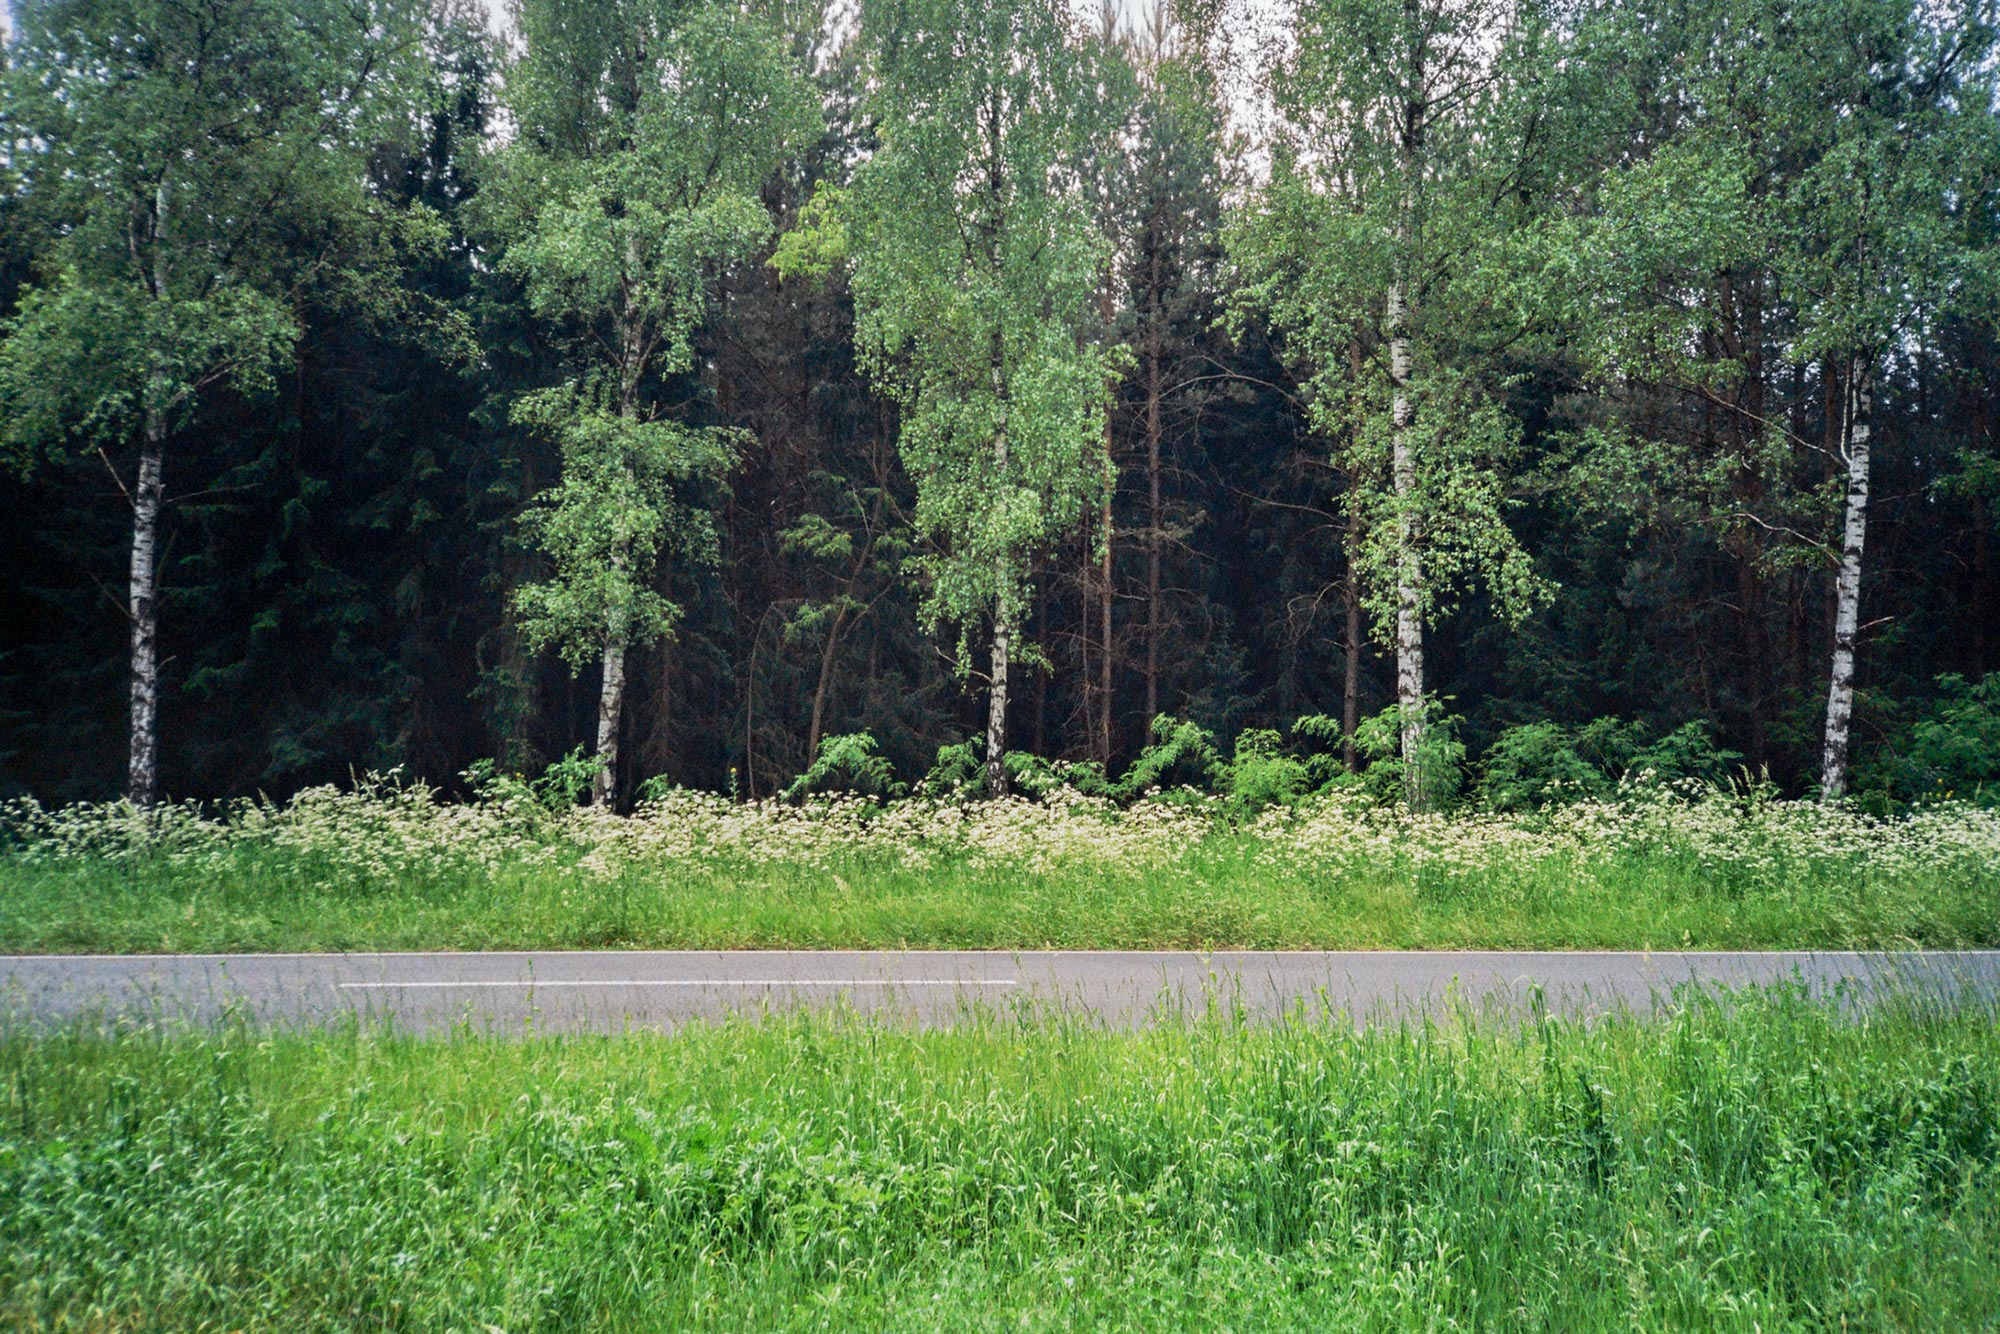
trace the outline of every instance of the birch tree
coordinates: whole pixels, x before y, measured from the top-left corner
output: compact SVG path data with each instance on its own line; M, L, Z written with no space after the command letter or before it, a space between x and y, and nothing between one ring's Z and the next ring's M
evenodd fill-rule
M508 154L502 186L504 216L519 232L502 265L523 280L532 309L569 338L575 372L565 383L523 397L514 418L555 438L562 450L563 480L529 512L526 531L551 560L551 578L521 589L517 601L530 642L559 649L574 670L595 659L601 666L592 801L616 804L627 651L671 633L681 609L653 587L659 557L669 551L694 564L713 558L714 528L690 488L727 470L734 452L730 432L674 420L661 402L660 379L689 372L716 270L749 257L774 230L759 193L792 146L818 129L817 106L784 41L763 22L732 7L665 0L524 0L516 14L524 51L507 78L520 138Z
M398 226L365 195L366 153L380 138L405 132L420 65L423 6L402 0L30 0L16 5L4 85L6 148L50 238L0 349L0 433L24 461L37 450L79 448L100 453L133 517L125 612L130 622L128 796L135 805L152 805L159 790L159 565L170 453L197 446L202 407L220 388L252 393L270 387L299 335L299 303L307 290L338 277L354 246Z
M1977 203L1989 188L1997 157L1985 65L1995 40L1991 7L1980 0L1944 7L1889 0L1823 0L1783 9L1725 1L1683 15L1683 26L1606 45L1635 54L1653 39L1706 56L1673 63L1654 97L1674 111L1665 126L1633 132L1641 147L1595 185L1596 214L1562 253L1558 283L1580 298L1574 310L1605 387L1651 382L1684 392L1703 413L1722 412L1765 466L1798 476L1797 491L1761 488L1748 496L1724 474L1742 472L1741 460L1707 461L1658 439L1642 444L1655 469L1714 491L1705 516L1716 523L1759 526L1833 571L1833 628L1820 764L1821 796L1836 800L1847 788L1878 386L1896 363L1922 353L1943 318L1982 311L1992 262L1975 241ZM1748 382L1782 378L1817 387L1818 411L1773 412ZM1829 541L1811 535L1822 523L1834 530Z
M1493 327L1497 295L1504 290L1505 246L1537 147L1533 88L1515 77L1529 67L1534 15L1513 0L1298 0L1290 50L1267 73L1279 121L1271 182L1236 228L1232 245L1251 279L1249 298L1268 310L1309 377L1314 424L1343 449L1342 469L1363 491L1365 545L1349 555L1379 630L1394 646L1405 800L1427 805L1425 625L1472 578L1485 581L1504 615L1524 616L1544 590L1505 520L1505 461L1519 439L1478 336ZM1359 382L1351 370L1356 347L1366 354Z
M1970 245L1966 204L1981 197L2000 158L1996 156L1990 90L1977 74L1994 48L1994 10L1981 0L1953 7L1903 3L1837 6L1823 37L1848 36L1848 58L1827 73L1816 125L1823 147L1785 201L1780 224L1793 242L1784 258L1804 310L1793 357L1818 364L1829 420L1825 433L1843 486L1832 648L1821 760L1821 796L1833 801L1846 793L1872 469L1873 402L1878 381L1906 346L1930 344L1938 319L1969 307L1975 314L1992 290L1979 270L1991 261ZM1821 33L1804 38L1814 48Z
M1086 194L1098 54L1087 47L1062 0L864 0L861 29L879 145L844 195L821 195L812 222L780 259L793 272L838 260L850 264L862 365L902 407L899 452L917 487L914 525L933 547L917 561L926 582L925 612L931 624L957 626L959 668L968 672L974 633L990 626L985 773L989 793L1005 794L1009 685L1028 608L1032 555L1077 526L1103 482L1102 448L1115 353L1090 337L1106 255Z

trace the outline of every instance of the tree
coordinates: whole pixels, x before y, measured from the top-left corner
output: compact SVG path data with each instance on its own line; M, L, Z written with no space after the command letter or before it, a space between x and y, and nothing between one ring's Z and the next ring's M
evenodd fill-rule
M1845 476L1832 650L1821 762L1821 796L1833 801L1847 792L1863 562L1872 476L1872 400L1887 363L1906 341L1931 342L1940 320L1960 309L1985 310L1993 290L1971 237L1966 205L1989 191L1997 157L1990 91L1977 75L1995 47L1994 10L1986 0L1971 0L1956 7L1842 0L1799 43L1832 67L1802 90L1800 140L1810 134L1820 149L1780 210L1783 265L1803 307L1794 357L1818 362L1830 419L1825 435Z
M733 454L729 432L670 419L658 399L658 378L688 372L714 271L749 256L773 230L759 192L789 149L818 129L817 108L782 39L761 21L732 7L665 0L528 0L516 11L524 49L507 82L520 136L509 155L503 190L517 234L502 263L523 279L534 312L571 332L577 371L566 383L522 398L515 418L559 441L564 479L528 516L528 532L554 564L551 579L521 589L518 601L532 643L558 647L577 671L592 657L601 662L594 802L616 804L627 650L670 633L681 609L651 586L658 557L668 546L695 562L714 549L712 521L685 488L726 471Z
M1544 590L1505 520L1504 461L1518 442L1518 425L1504 409L1493 349L1517 333L1505 325L1509 237L1528 199L1542 107L1533 82L1536 16L1514 0L1298 0L1292 49L1269 72L1280 124L1270 184L1235 230L1234 249L1252 278L1248 297L1268 310L1309 374L1312 420L1339 445L1341 466L1363 507L1351 529L1366 536L1350 560L1381 630L1393 625L1405 797L1414 807L1426 805L1424 625L1468 579L1482 579L1503 614L1524 616ZM1358 381L1352 370L1356 348L1366 356Z
M927 579L926 612L933 625L956 624L960 670L967 670L974 626L992 624L985 778L990 794L1005 793L1009 676L1029 604L1033 552L1074 528L1102 484L1102 444L1115 352L1089 338L1105 260L1087 196L1095 61L1107 58L1082 40L1061 0L1012 0L988 6L953 0L867 0L859 35L872 65L871 103L881 143L845 192L816 195L813 217L778 258L793 273L844 261L850 264L862 363L902 407L898 450L917 487L913 526L935 545L918 563Z
M1221 203L1228 181L1224 168L1223 109L1206 48L1210 15L1197 13L1190 24L1181 12L1197 7L1158 0L1138 40L1142 89L1135 146L1135 218L1129 295L1132 307L1136 426L1144 450L1144 598L1143 711L1148 727L1161 710L1160 682L1167 616L1163 574L1167 545L1185 535L1186 521L1171 514L1165 484L1175 419L1193 417L1207 397L1195 387L1212 376L1214 347L1206 340L1217 313L1221 286Z
M1613 12L1607 49L1628 57L1655 42L1704 58L1640 61L1666 71L1646 101L1669 110L1658 123L1630 126L1626 160L1596 181L1590 221L1564 244L1561 285L1584 297L1573 310L1603 388L1622 398L1634 383L1661 386L1692 399L1705 419L1718 413L1735 449L1717 458L1701 448L1714 429L1695 430L1691 447L1655 435L1638 447L1660 470L1702 480L1712 499L1683 487L1708 522L1779 537L1779 559L1817 559L1834 571L1832 653L1821 733L1819 787L1828 800L1845 793L1873 464L1874 402L1894 363L1932 342L1941 323L1959 311L1978 312L1990 294L1989 260L1976 240L1996 158L1990 91L1982 74L1995 40L1991 8L1980 0L1947 9L1899 0L1825 0L1773 10L1757 0L1720 0L1691 10L1664 33L1632 29ZM1838 514L1831 541L1809 535Z
M81 448L101 452L133 514L128 586L130 731L127 788L134 804L151 805L158 788L159 553L169 447L187 444L208 398L221 387L252 392L268 386L298 337L298 303L309 288L359 275L363 253L399 228L366 194L366 155L379 139L409 128L407 97L421 68L422 6L407 0L193 0L40 0L17 6L4 93L9 155L50 236L0 350L0 394L6 442L24 462L39 450ZM112 455L135 455L130 482Z

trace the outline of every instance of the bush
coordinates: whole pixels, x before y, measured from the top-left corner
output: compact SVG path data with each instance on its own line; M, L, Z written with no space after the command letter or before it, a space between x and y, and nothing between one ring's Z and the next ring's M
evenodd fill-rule
M1971 683L1956 673L1937 678L1938 694L1893 731L1878 758L1859 769L1856 786L1859 796L1905 804L1954 797L1984 806L2000 806L2000 672Z
M1447 809L1456 804L1463 789L1466 748L1457 733L1462 720L1443 711L1442 701L1430 700L1425 703L1424 743L1417 762L1424 766L1425 786L1433 808ZM1356 749L1366 763L1360 784L1368 794L1388 804L1403 800L1405 759L1401 754L1401 706L1392 704L1377 714L1363 720L1356 730Z
M1483 759L1477 793L1480 804L1493 811L1515 811L1578 796L1600 797L1611 785L1603 769L1580 754L1571 730L1558 723L1545 721L1510 727L1500 734Z
M936 800L961 799L977 795L983 789L984 771L973 739L939 747L933 765L918 785L919 795Z
M1135 798L1152 789L1191 787L1204 792L1216 790L1217 782L1226 767L1212 733L1194 723L1163 714L1152 720L1153 742L1144 748L1112 790L1113 795L1126 799Z
M1507 728L1483 756L1477 796L1484 808L1502 812L1537 808L1557 801L1608 797L1621 781L1639 779L1664 785L1690 780L1717 787L1726 786L1742 761L1742 754L1717 748L1705 721L1693 721L1648 744L1644 725L1605 716L1575 729L1549 720Z
M782 794L786 800L797 801L808 795L833 792L850 792L882 798L899 797L907 790L906 785L896 781L891 763L879 753L877 743L868 732L858 732L823 737L815 760Z
M502 771L493 759L476 759L460 776L477 799L496 804L530 801L551 812L559 812L575 808L590 789L598 769L598 762L579 745L547 766L539 777L532 779Z
M1286 752L1280 733L1269 729L1247 729L1238 736L1233 760L1222 773L1223 789L1233 805L1247 811L1254 811L1275 804L1290 804L1301 798L1309 789L1310 777L1306 763Z
M1744 756L1739 752L1718 748L1711 733L1711 723L1695 719L1633 753L1626 767L1630 777L1649 777L1660 784L1691 780L1715 787L1726 787L1743 772Z

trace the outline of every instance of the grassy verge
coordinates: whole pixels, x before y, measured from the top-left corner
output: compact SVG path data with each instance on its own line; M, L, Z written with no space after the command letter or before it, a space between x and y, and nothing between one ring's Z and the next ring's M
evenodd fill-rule
M1807 878L1766 888L1731 888L1677 857L1636 857L1610 866L1547 865L1530 872L1430 875L1399 866L1324 875L1268 867L1249 850L1220 844L1166 869L1029 869L946 863L918 871L863 862L814 866L714 863L662 870L631 868L610 876L571 877L533 866L414 875L359 888L318 886L283 860L250 854L199 872L108 865L0 870L0 949L20 952L579 948L1734 948L1955 947L2000 945L2000 898L1989 877Z
M1646 793L1526 815L1441 817L1331 800L1244 816L1205 802L940 804L835 802L801 809L677 794L629 819L501 804L441 805L422 790L306 794L288 808L241 807L220 816L181 808L143 817L120 807L14 811L0 835L0 950L39 952L604 947L1559 948L2000 946L2000 812L1954 805L1888 822L1814 804Z
M1666 1022L1352 1031L1303 1021L1249 1030L1223 1020L1119 1034L1056 1017L993 1019L934 1034L805 1016L624 1037L422 1042L376 1032L0 1035L0 1320L21 1327L863 1329L1161 1328L1992 1329L2000 1278L2000 1036L1994 1012L1889 1012L1864 1025L1782 992L1689 1008Z

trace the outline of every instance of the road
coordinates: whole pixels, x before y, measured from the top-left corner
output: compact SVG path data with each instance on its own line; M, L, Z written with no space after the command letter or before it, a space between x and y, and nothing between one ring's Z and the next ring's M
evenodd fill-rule
M1942 1000L2000 1000L2000 951L1878 954L1791 952L1306 952L608 951L586 952L152 956L0 956L0 1023L34 1025L131 1019L208 1023L233 1012L275 1026L322 1024L355 1015L411 1032L568 1032L658 1028L730 1014L840 1005L939 1026L975 1013L1061 1007L1117 1026L1202 1013L1211 1003L1267 1018L1297 1006L1363 1021L1459 1008L1525 1013L1537 988L1552 1012L1579 1017L1667 1005L1685 984L1729 988L1796 980L1817 994L1842 994L1858 1004L1913 991Z

